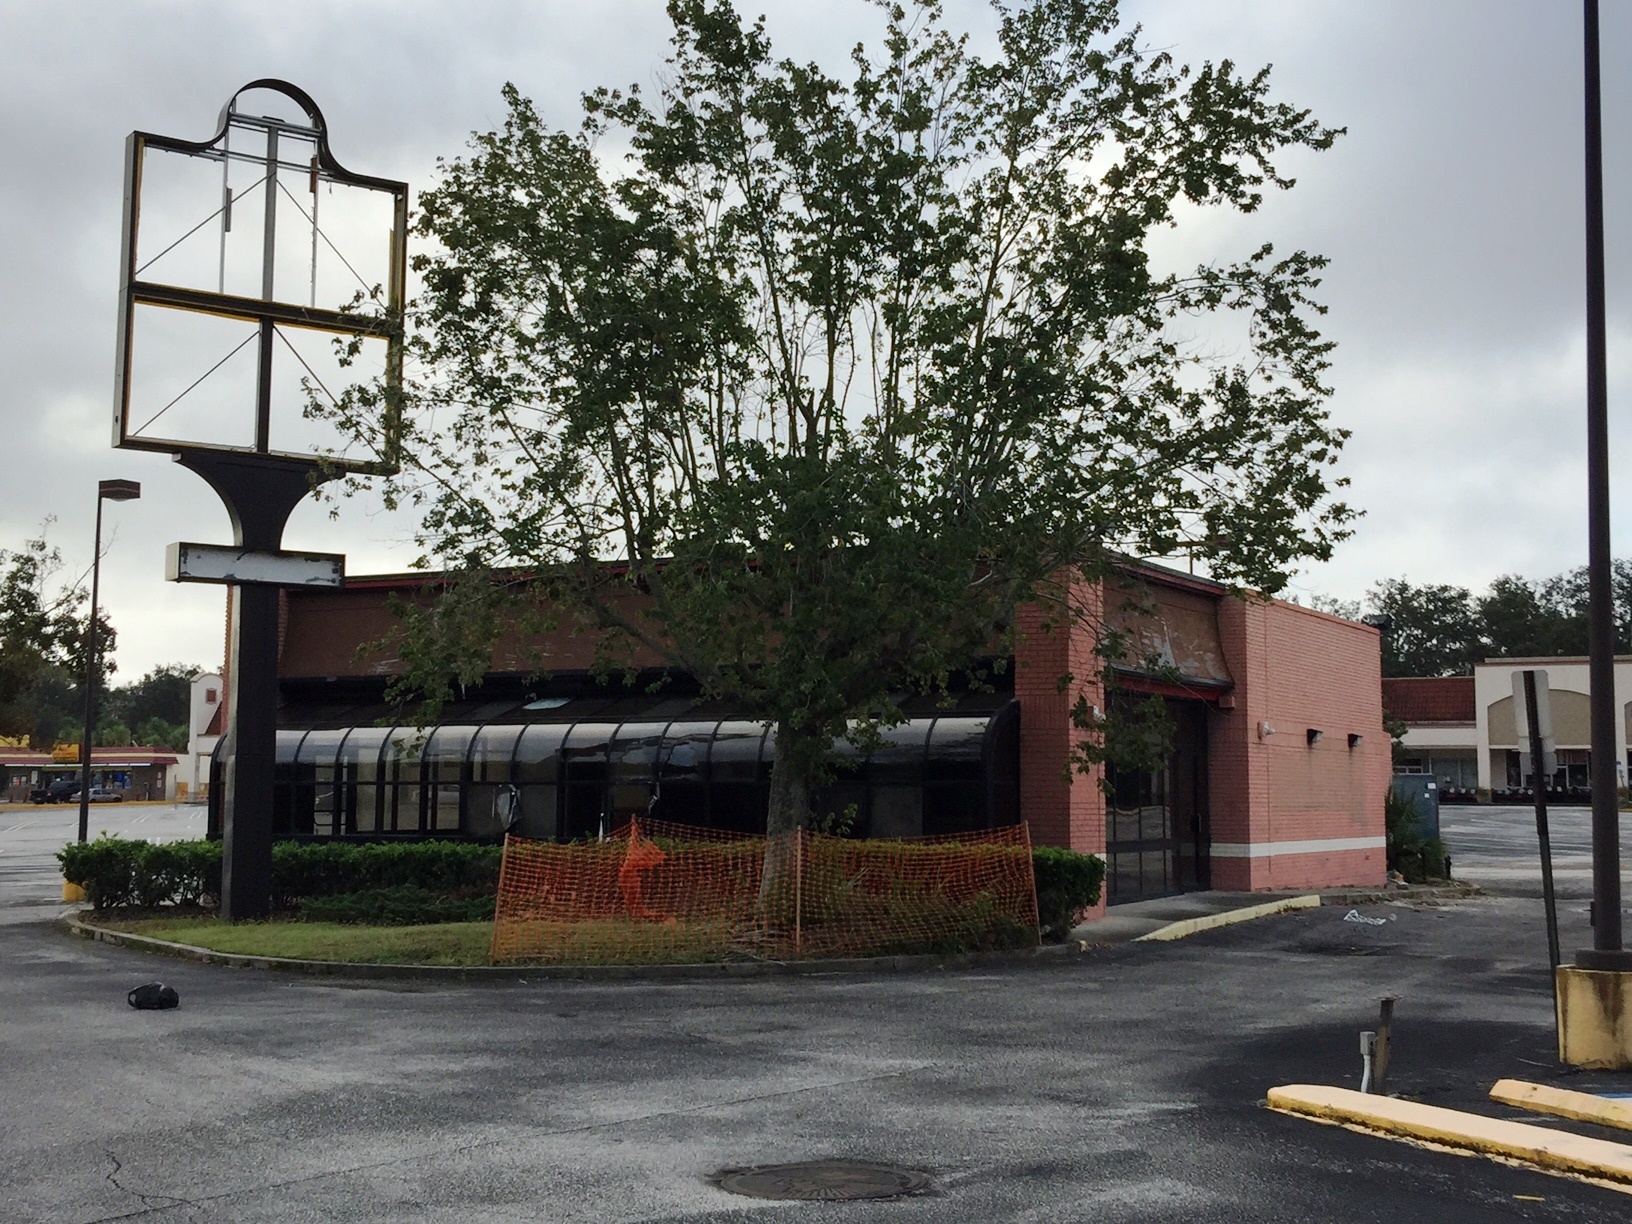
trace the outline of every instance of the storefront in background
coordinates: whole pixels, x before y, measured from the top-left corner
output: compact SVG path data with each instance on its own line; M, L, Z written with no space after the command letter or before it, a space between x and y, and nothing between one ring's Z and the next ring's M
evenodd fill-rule
M140 747L93 748L91 756L91 786L116 791L124 800L162 800L171 798L179 755L171 750ZM32 793L60 780L78 781L81 773L77 750L60 749L54 753L0 748L0 769L4 769L6 802L28 802Z

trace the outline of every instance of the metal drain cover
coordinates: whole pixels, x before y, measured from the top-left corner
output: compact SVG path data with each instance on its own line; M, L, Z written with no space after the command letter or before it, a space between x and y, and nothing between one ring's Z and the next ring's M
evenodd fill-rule
M772 1200L837 1201L885 1199L920 1194L931 1188L928 1173L892 1165L840 1160L814 1161L724 1170L713 1179L722 1190L741 1195Z

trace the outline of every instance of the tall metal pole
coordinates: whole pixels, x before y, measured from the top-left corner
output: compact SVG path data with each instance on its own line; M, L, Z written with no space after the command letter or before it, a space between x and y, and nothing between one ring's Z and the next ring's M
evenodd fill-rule
M231 586L230 677L228 688L228 733L224 747L222 814L223 869L220 911L229 920L265 918L271 911L272 801L276 751L278 590L274 587L246 584ZM223 489L234 523L236 542L249 550L276 551L292 501L264 496L257 512L244 513ZM278 131L267 131L262 280L262 299L274 301ZM256 405L256 450L265 453L269 447L274 327L270 319L261 320ZM299 487L296 500L306 491Z
M1577 964L1585 968L1632 969L1632 961L1623 950L1622 933L1614 678L1614 627L1611 579L1605 306L1605 273L1598 2L1584 0L1584 95L1587 328L1587 397L1589 570L1589 669L1594 911L1593 949L1577 955Z
M91 752L94 725L99 627L98 620L100 537L104 499L99 488L96 506L90 610L86 644L84 710L84 721L80 750L81 769L78 822L78 841L83 844L88 838L91 766Z

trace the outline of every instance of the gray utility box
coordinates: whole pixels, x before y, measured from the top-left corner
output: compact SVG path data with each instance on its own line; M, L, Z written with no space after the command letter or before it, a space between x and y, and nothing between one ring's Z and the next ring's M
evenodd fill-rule
M1439 793L1436 780L1432 774L1394 774L1392 784L1395 792L1413 803L1417 814L1419 828L1426 838L1438 838L1440 834L1440 810Z

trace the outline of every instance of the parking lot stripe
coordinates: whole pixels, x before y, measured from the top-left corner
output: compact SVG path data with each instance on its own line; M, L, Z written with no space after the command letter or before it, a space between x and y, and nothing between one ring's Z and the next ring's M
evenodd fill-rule
M1632 1104L1623 1099L1612 1099L1577 1091L1561 1089L1512 1079L1503 1079L1494 1085L1490 1093L1492 1099L1534 1112L1587 1122L1618 1129L1632 1130Z
M1317 908L1322 904L1319 894L1309 894L1174 922L1137 937L1135 942L1176 940L1204 931L1294 910Z
M1269 1090L1267 1106L1279 1112L1357 1127L1385 1136L1420 1141L1529 1165L1544 1171L1586 1177L1632 1191L1632 1147L1603 1140L1400 1099L1320 1085L1289 1085Z

